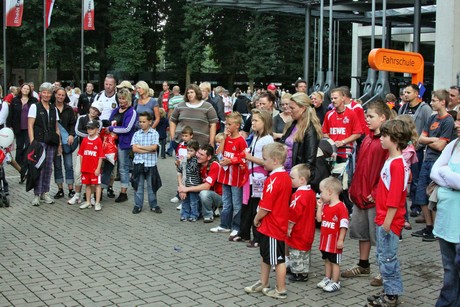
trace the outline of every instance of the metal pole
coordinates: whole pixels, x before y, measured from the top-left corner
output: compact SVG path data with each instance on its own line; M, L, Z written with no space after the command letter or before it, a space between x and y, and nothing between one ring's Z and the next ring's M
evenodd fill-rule
M375 48L375 0L372 0L372 10L371 27L371 50Z
M333 0L330 0L329 3L329 38L328 63L328 69L331 70L332 70L332 50L333 32L333 16L332 18L333 10Z
M336 84L339 84L338 79L338 75L339 67L338 69L339 63L339 54L340 47L339 49L340 44L339 40L340 36L339 29L340 31L340 20L337 20L337 33L336 42L337 40L336 49L336 64L335 68L336 80Z
M313 59L313 85L316 84L316 75L317 67L316 69L317 61L317 49L318 41L317 43L318 37L318 32L317 26L318 20L319 19L315 18L314 27L314 40Z
M420 37L421 17L421 0L415 0L414 3L414 29L413 48L413 52L419 52L420 46Z
M386 0L383 0L383 4L382 11L383 9L382 24L382 48L386 48L386 13L387 5Z
M84 40L84 0L81 0L82 4L81 19L81 76L80 87L83 91L84 83Z
M3 1L3 10L4 14L3 23L3 63L4 69L3 67L4 73L4 77L3 75L4 81L3 79L4 86L2 95L5 96L6 96L8 90L7 87L7 66L6 47L6 1Z
M311 8L308 4L305 10L305 29L304 50L304 79L307 83L308 85L309 81L309 68L310 60L309 62L310 48L310 32Z
M319 70L322 70L323 68L323 37L324 17L324 0L321 0L320 5L320 17L319 36Z
M44 24L43 24L44 42L43 40L44 48L44 60L43 75L44 77L43 82L47 82L47 64L46 39L46 0L43 0L44 7L43 10L43 18Z

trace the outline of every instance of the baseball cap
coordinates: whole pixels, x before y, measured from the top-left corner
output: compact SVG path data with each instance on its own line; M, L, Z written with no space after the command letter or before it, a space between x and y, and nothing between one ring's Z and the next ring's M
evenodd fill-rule
M276 90L277 89L275 85L275 84L272 83L268 85L267 90Z
M90 120L90 122L89 120L86 126L88 128L99 128L99 121L94 120Z
M91 106L91 107L96 109L98 110L100 114L102 114L103 108L103 106L101 102L97 101L96 101L92 103Z
M123 81L118 85L116 87L119 89L123 88L127 88L133 90L134 88L134 86L132 85L130 81L125 80Z

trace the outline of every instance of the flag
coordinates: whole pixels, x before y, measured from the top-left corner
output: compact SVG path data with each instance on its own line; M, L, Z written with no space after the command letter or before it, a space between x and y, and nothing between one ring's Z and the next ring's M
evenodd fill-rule
M22 23L23 9L24 0L6 0L6 26L9 27L20 27Z
M84 9L83 13L84 19L84 30L95 30L94 21L94 0L84 0Z
M51 16L55 0L46 0L46 28L48 28L50 24L51 20Z

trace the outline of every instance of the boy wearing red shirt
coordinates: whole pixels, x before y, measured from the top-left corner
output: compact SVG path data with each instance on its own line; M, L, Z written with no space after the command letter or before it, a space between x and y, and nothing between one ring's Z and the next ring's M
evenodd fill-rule
M254 225L260 233L260 241L261 271L260 280L244 289L246 293L252 293L261 292L268 296L281 299L287 298L287 293L285 279L286 275L285 254L285 242L288 226L288 221L289 201L291 194L292 182L288 173L284 170L283 166L286 159L287 151L283 144L277 143L272 143L264 146L263 151L264 168L271 172L264 184L262 196L259 205L257 214L254 220ZM277 284L274 290L269 288L269 275L272 266L275 266Z
M84 138L79 148L78 155L80 158L82 184L86 184L86 202L81 205L80 209L91 208L91 191L95 186L96 194L95 211L100 211L102 208L100 203L101 193L101 169L102 161L105 157L102 146L102 140L98 137L99 125L99 121L95 120L92 120L87 123L87 128L88 136Z
M340 201L339 197L342 192L342 186L340 180L334 177L328 177L320 182L321 199L318 202L318 206L316 214L317 221L321 223L321 231L319 248L325 261L325 277L316 286L327 292L334 292L340 290L341 287L339 279L340 273L340 266L345 238L349 223L348 211L344 203Z
M217 149L217 154L222 153L222 160L219 162L221 166L220 172L218 178L218 182L222 184L222 196L223 208L221 214L221 221L219 226L210 229L210 231L215 233L230 232L229 240L232 241L237 238L240 228L242 197L242 188L247 178L247 169L244 157L245 157L247 146L245 139L239 133L239 129L243 120L239 112L232 112L226 118L224 144Z
M311 174L310 170L306 164L298 164L292 168L290 175L292 182L292 187L298 189L292 196L288 214L289 218L288 230L287 234L286 243L289 247L290 269L293 275L288 278L291 282L303 281L307 281L311 259L311 249L315 233L315 219L316 197L315 193L308 184Z
M403 286L401 277L400 266L397 256L400 235L405 222L405 201L407 193L407 185L410 171L403 158L402 151L411 139L411 131L408 125L404 122L400 120L390 120L382 125L381 132L381 139L382 147L388 150L389 156L382 169L376 195L376 215L375 222L377 227L376 232L377 250L376 255L383 281L384 291L368 298L368 306L397 306L398 296L402 294L403 290Z

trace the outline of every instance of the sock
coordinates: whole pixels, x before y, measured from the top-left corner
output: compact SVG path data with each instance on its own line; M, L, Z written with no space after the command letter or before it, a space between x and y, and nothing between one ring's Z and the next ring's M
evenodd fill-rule
M368 268L370 265L369 260L364 260L360 259L358 265L359 266L363 268Z
M433 225L426 225L426 229L427 233L432 233L433 229Z

